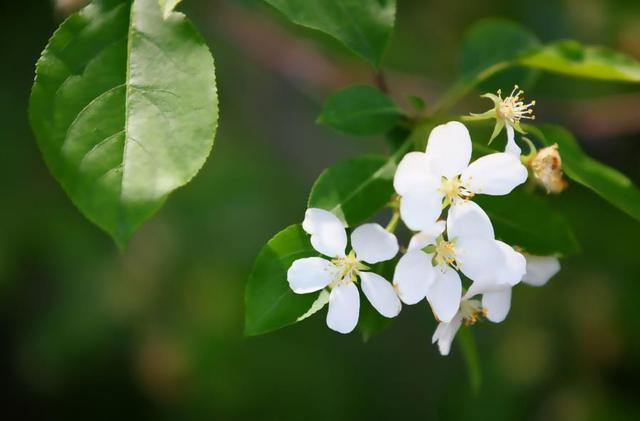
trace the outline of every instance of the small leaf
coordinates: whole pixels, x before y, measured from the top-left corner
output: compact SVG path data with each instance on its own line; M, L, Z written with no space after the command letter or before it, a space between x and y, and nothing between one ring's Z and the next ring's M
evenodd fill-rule
M578 77L615 81L632 82L640 82L640 62L619 52L604 47L594 46L584 46L574 40L564 40L544 46L517 60L517 64L552 72Z
M388 203L394 191L392 181L396 166L394 161L380 156L363 156L341 162L325 170L318 178L312 188L308 202L308 207L321 208L331 211L349 226L354 226L370 218Z
M489 18L480 21L472 26L465 36L460 49L458 63L459 75L464 80L472 79L493 66L499 66L509 62L520 55L540 45L537 37L520 25L505 19Z
M293 324L309 311L321 293L295 294L290 288L287 279L287 271L295 260L319 255L311 246L309 237L300 224L296 224L288 227L274 236L261 250L256 260L245 289L245 335L256 335L266 333Z
M558 212L553 209L546 199L526 192L521 189L517 189L508 195L498 196L476 195L474 199L485 211L491 219L497 238L511 245L520 247L529 253L537 255L567 255L574 254L580 250L579 245L566 219Z
M541 141L545 146L550 146L556 143L562 160L562 165L566 176L590 189L614 206L636 219L640 221L640 190L624 175L616 170L597 161L588 156L581 148L572 134L560 126L549 125L535 126L528 125L524 128Z
M158 0L163 14L163 18L167 18L175 8L182 0Z
M338 40L354 52L369 62L375 67L379 67L384 51L388 43L394 25L396 5L394 0L378 0L374 1L352 0L324 0L320 1L298 0L264 0L285 15L293 23L322 32Z
M467 368L471 390L475 393L478 393L480 389L482 380L481 370L476 343L474 338L469 328L463 326L458 332L457 337Z
M387 96L375 88L365 85L356 85L341 90L328 97L318 118L317 122L348 134L358 136L366 136L386 133L396 125L401 113Z
M182 14L172 12L171 19L164 20L157 0L97 0L65 21L51 39L38 62L29 108L30 120L46 164L74 203L85 216L110 234L123 247L139 225L157 211L172 191L190 181L204 164L211 149L217 125L218 108L213 58L199 33Z

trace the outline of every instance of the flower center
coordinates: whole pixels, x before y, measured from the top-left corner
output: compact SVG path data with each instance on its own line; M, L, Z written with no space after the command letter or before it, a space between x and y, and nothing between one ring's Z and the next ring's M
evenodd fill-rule
M464 325L469 326L474 324L482 317L486 317L486 310L482 308L481 302L477 300L463 300L460 305L460 311L463 317Z
M519 88L516 84L511 94L502 100L500 89L498 93L500 100L496 107L496 113L499 118L506 120L513 124L517 123L522 119L535 119L532 108L535 104L535 100L525 104L523 95L524 91L519 89Z
M347 256L335 258L331 261L338 269L338 270L334 279L329 285L330 288L340 285L345 285L355 281L360 270L366 269L366 266L360 263L357 259L354 252L352 250Z
M458 198L466 199L472 197L473 193L468 190L462 183L459 176L455 176L450 179L443 177L441 179L441 185L439 190L444 196L443 204L443 208L455 202Z
M446 241L441 237L436 240L436 243L434 253L434 261L435 265L444 268L448 266L456 267L456 253L454 241Z

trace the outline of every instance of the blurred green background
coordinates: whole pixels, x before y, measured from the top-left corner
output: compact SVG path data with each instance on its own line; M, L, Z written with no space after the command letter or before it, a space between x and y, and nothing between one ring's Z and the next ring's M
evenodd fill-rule
M582 246L582 254L563 260L563 271L544 288L516 287L511 315L500 326L482 322L475 328L484 379L478 394L471 390L458 346L447 359L429 341L435 325L425 304L405 308L392 326L365 344L356 333L344 337L325 328L324 313L293 327L260 337L243 338L243 288L259 248L278 230L302 219L308 190L319 173L331 163L364 152L386 151L383 139L354 140L313 124L323 99L331 91L351 83L372 83L371 71L334 42L296 28L259 1L184 0L182 7L208 39L216 60L221 106L221 122L212 156L194 181L174 194L163 209L140 230L122 255L109 238L77 211L47 171L28 126L26 111L35 62L57 24L79 1L20 0L0 2L0 119L3 125L0 164L0 374L3 419L497 419L571 420L640 419L640 225L576 184L550 202L566 214ZM391 92L401 104L407 94L421 94L429 105L455 77L456 48L468 25L485 16L507 17L528 26L544 41L567 37L617 48L640 59L640 2L634 0L485 1L481 2L399 0L396 27L385 61ZM640 88L544 76L526 96L536 98L538 119L569 126L589 153L640 183ZM461 107L461 112L480 111L476 108Z

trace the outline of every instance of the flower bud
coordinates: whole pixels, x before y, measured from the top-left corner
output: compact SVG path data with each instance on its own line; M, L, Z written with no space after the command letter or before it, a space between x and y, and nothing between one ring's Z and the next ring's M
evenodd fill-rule
M544 148L538 151L535 157L531 160L530 165L536 181L540 185L546 189L547 193L560 193L569 185L563 177L562 163L557 144L554 145Z

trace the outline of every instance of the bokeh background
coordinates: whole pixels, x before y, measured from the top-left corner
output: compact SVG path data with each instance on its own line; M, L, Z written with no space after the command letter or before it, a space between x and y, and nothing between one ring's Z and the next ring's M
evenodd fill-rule
M565 420L640 419L640 224L576 184L550 203L566 214L582 246L582 254L563 260L563 271L544 288L516 287L510 317L500 325L480 323L475 330L482 370L482 386L476 394L470 387L464 361L456 344L449 358L442 358L429 340L435 325L425 305L406 307L392 326L365 344L356 333L344 336L328 331L321 314L293 327L260 337L243 338L243 288L259 248L278 230L302 219L308 190L319 173L333 162L364 152L386 151L383 139L350 139L313 123L324 98L331 91L352 83L373 83L370 69L330 40L294 27L260 1L185 0L181 6L204 34L216 58L222 121L212 155L195 180L172 195L164 208L139 231L124 254L119 253L110 239L77 211L47 171L28 126L26 111L35 62L55 27L80 1L21 0L0 2L0 122L0 378L2 419L426 419ZM604 0L504 1L398 0L397 25L384 63L391 92L401 104L408 94L418 94L431 104L455 77L456 48L468 26L486 16L506 17L526 25L544 41L567 38L614 47L640 59L640 2ZM543 76L527 96L536 98L538 119L569 126L589 153L640 183L640 91L637 87Z

